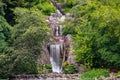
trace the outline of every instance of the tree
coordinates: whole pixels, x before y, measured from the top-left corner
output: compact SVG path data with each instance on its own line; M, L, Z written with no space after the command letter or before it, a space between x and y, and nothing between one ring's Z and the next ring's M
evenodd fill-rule
M43 1L37 5L35 6L40 10L41 10L44 15L49 15L57 10L55 8L54 6L50 4L51 3L47 1ZM46 5L47 5L47 6L46 7Z
M12 61L12 66L10 70L11 75L10 76L16 75L19 74L34 74L38 73L37 68L36 59L35 59L33 54L29 54L31 53L29 52L28 51L24 49L25 50L21 49L23 50L15 50L14 54L12 55L11 59L13 62Z
M120 30L120 25L119 27L120 21L119 13L120 9L118 8L114 8L118 6L115 6L118 5L119 1L115 1L114 3L114 0L111 2L109 2L115 5L113 7L113 5L103 4L103 2L102 0L98 1L97 0L91 1L87 0L84 4L78 4L72 9L74 16L74 20L71 21L67 26L68 26L66 30L65 30L67 34L67 31L71 33L72 31L73 38L75 42L74 45L74 47L76 58L77 61L83 63L87 66L90 67L100 67L119 68L120 62L120 58L119 60L120 54L120 50L119 52L120 44L120 34L119 36ZM69 31L67 30L71 30L71 32ZM72 28L73 30L70 29Z
M0 79L7 79L10 74L9 67L10 69L9 61L10 63L10 59L6 54L0 53Z
M42 0L1 0L1 2L5 5L4 10L5 14L5 18L9 24L13 26L15 23L15 21L14 16L15 16L13 12L13 11L15 7L28 8L28 9L38 4L40 4L38 3Z
M14 59L14 63L13 72L18 74L29 73L37 73L37 68L36 64L38 57L39 56L40 56L42 49L42 42L45 41L47 43L49 36L48 37L49 30L48 25L45 20L43 16L39 10L34 8L29 9L23 8L16 8L14 11L14 12L16 16L16 20L17 24L14 27L14 32L13 36L15 43L14 41L15 54L16 58ZM26 70L24 71L20 71L21 69ZM14 70L14 68L15 68L17 69ZM16 56L18 55L19 57ZM20 64L17 63L19 62ZM24 57L23 55L24 53ZM28 65L30 66L27 66ZM17 71L19 72L16 72Z
M0 15L4 16L3 15L5 14L4 9L5 4L1 1L0 2Z
M11 38L12 28L6 21L3 16L0 16L0 52L3 53L1 52L6 51L4 50L12 45Z
M12 41L11 37L12 29L12 28L7 22L3 16L0 16L0 78L4 79L8 78L8 77L10 74L10 67L11 69L10 62L10 56L13 50L12 45L13 44Z

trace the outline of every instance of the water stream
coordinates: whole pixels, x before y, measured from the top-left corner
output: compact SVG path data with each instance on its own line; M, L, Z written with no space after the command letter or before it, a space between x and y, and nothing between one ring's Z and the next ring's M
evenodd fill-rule
M61 67L62 63L60 57L60 51L61 53L60 48L60 44L56 44L54 45L50 45L50 61L52 65L52 71L54 72L61 73L62 71L62 65Z
M51 35L55 36L54 37L54 44L49 45L50 49L49 48L50 57L50 61L52 65L52 70L53 72L62 73L62 63L64 59L65 52L64 45L64 40L62 34L62 28L63 26L59 24L59 22L64 21L65 17L61 14L60 13L58 9L57 11L59 12L55 13L52 13L50 17L49 16L49 21L51 29Z

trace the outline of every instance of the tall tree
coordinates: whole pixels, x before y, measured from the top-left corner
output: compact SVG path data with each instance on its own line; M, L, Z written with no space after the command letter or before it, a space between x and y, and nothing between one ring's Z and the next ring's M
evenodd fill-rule
M5 15L4 8L5 4L1 1L0 2L0 15L3 15L1 16Z
M14 61L14 65L13 72L17 74L26 73L37 73L37 69L36 62L39 55L41 54L42 48L41 46L43 41L47 42L47 41L49 37L48 35L49 31L48 25L45 20L43 16L39 10L34 8L29 9L21 8L17 8L14 10L15 16L16 14L16 19L17 23L14 27L14 32L15 30L13 37L14 35L14 40L15 42L14 47L16 51L15 50L15 54L16 58ZM21 72L21 69L23 69L23 72ZM16 56L17 54L19 57ZM20 64L17 63L19 62ZM31 63L32 61L32 65ZM27 66L28 65L30 66Z
M12 45L11 40L11 34L12 28L11 27L6 21L3 16L0 16L0 52L2 52L7 48L5 47L10 47L8 46Z
M11 36L12 32L12 28L7 22L3 16L0 16L0 78L4 79L5 78L6 79L10 74L9 68L11 67L10 64L10 55L11 55L13 50L12 45L13 44L12 41Z
M9 24L14 25L15 23L14 15L15 16L13 13L13 9L16 7L19 7L30 8L40 3L38 2L41 0L2 0L2 2L7 6L4 8L5 14L5 18L7 19L8 23L11 23Z
M74 46L76 58L77 61L80 62L84 63L86 66L91 67L104 67L115 68L119 68L120 62L120 58L119 60L120 54L120 50L119 52L120 44L120 34L119 36L120 30L120 14L120 10L117 6L120 1L117 1L113 0L110 2L109 2L110 4L103 4L103 2L102 0L98 1L99 0L92 0L94 1L87 0L86 2L79 4L76 5L73 9L74 18L71 22L67 23L67 27L65 30L67 34L67 30L70 33L72 33L74 41L75 41ZM112 5L111 4L114 4L114 6Z

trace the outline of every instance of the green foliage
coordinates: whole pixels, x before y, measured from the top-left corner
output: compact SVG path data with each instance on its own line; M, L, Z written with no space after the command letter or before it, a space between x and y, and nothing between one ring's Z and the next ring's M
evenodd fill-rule
M5 49L5 48L10 46L11 45L12 45L11 39L11 35L12 29L11 27L4 18L3 16L0 16L0 52L2 53Z
M4 0L3 2L7 4L8 5L10 5L8 6L13 8L14 7L21 7L30 8L36 5L41 1L39 0L15 0L9 1L11 0Z
M19 23L15 25L15 34L12 36L14 36L16 40L15 40L16 42L16 48L17 46L19 47L21 46L22 48L24 47L30 49L28 50L32 50L32 51L38 48L40 50L41 50L40 47L41 44L43 40L47 40L48 39L48 35L49 29L47 24L46 23L44 18L43 17L43 16L40 11L36 9L37 10L33 9L29 10L22 8L16 8L15 13L17 15L18 15L16 19L16 21ZM21 42L20 45L20 46L17 43L19 43L19 41ZM33 49L34 47L35 49Z
M64 5L63 6L63 10L66 12L70 12L72 7L75 5L76 0L66 0L66 4Z
M36 61L42 50L41 46L43 41L47 42L49 37L48 36L49 30L48 25L44 18L44 17L41 12L41 11L36 8L35 9L35 5L39 4L39 0L13 0L11 1L7 0L4 0L0 1L0 15L6 15L3 17L4 16L0 16L0 78L7 78L12 75L17 74L31 74L38 73ZM12 25L14 25L14 27L12 27L6 22L8 22ZM20 8L20 7L24 7L25 8ZM34 5L34 8L30 8L33 7ZM4 12L5 10L5 14ZM13 13L14 11L14 15ZM6 17L6 21L5 19ZM13 28L13 32L12 30ZM12 40L11 38L12 36Z
M7 79L10 74L10 69L8 68L12 67L10 65L10 57L5 54L1 53L0 54L0 79Z
M52 72L52 68L51 64L40 64L42 65L38 66L38 72L41 74L46 74Z
M120 22L120 18L119 14L120 9L114 7L110 5L103 5L102 2L98 1L91 1L87 0L84 5L78 4L74 7L72 11L74 15L74 19L69 22L67 26L66 32L66 34L68 30L68 32L72 33L74 41L75 41L74 46L76 58L77 61L85 64L86 66L91 67L104 67L119 68L120 62L120 50L119 52L120 44L120 34L119 36L120 30L120 25L119 27ZM72 30L73 28L73 32Z
M43 66L47 69L52 69L52 68L51 64L46 64Z
M58 3L61 3L62 8L64 12L70 12L72 7L75 5L76 1L77 0L57 0Z
M12 41L11 37L12 29L12 28L7 22L3 16L0 16L0 78L4 79L8 78L8 77L10 74L10 67L11 69L10 60L10 54L11 54L13 50L12 45L13 44Z
M45 20L43 15L42 14L46 15L50 15L51 13L56 11L54 6L50 4L50 0L0 0L0 54L0 78L6 78L10 76L10 75L19 74L31 74L40 72L41 73L47 72L47 70L51 70L51 65L45 65L41 67L41 65L38 70L37 67L36 63L38 56L41 54L42 48L41 46L43 41L47 43L49 39L49 30L48 25ZM74 19L65 21L67 22L64 23L67 24L64 30L64 34L72 34L72 37L75 42L74 43L74 49L77 62L84 63L87 67L100 67L115 68L119 68L120 66L120 12L120 0L66 0L56 0L59 2L63 3L62 6L63 11L67 12L71 11L74 15ZM65 73L73 73L77 72L77 67L74 65L70 65L64 64L64 69ZM91 71L92 76L99 76L94 74L94 71L96 74L96 70ZM9 23L15 27L11 27L8 23ZM11 37L11 33L12 35L12 40ZM101 75L102 71L100 71Z
M108 77L109 76L109 72L105 69L95 69L88 71L80 75L80 80L95 80L95 78L99 78L101 76Z
M25 50L23 51L22 49L21 51L20 50L16 51L16 52L12 57L13 60L14 58L13 67L11 70L12 71L12 75L17 74L34 74L38 73L37 68L36 60L34 59L33 55L32 55L28 52Z
M40 11L38 9L34 8L29 9L29 10L25 8L16 8L14 11L14 12L16 16L16 18L15 19L17 24L14 27L14 34L12 35L14 40L14 47L15 49L13 57L14 65L13 63L13 68L12 70L13 74L33 74L38 73L36 61L37 61L38 57L40 54L42 50L42 42L45 41L47 42L49 37L48 38L49 27L48 29L48 24L46 23L44 18Z
M120 6L120 1L118 0L100 0L100 2L104 5L108 5L109 7L109 5L115 8L119 8Z
M71 64L67 64L69 65L64 66L64 73L67 74L73 74L78 72L77 67L78 66Z
M1 1L0 2L0 15L3 15L1 16L5 15L4 8L5 4Z
M118 71L118 72L113 75L115 76L119 76L120 75L120 71Z
M38 2L42 0L2 0L2 2L3 2L5 6L2 8L0 9L3 9L2 13L4 10L5 17L8 23L11 23L9 24L13 26L15 23L15 19L14 18L15 16L12 10L16 8L16 7L27 8L29 9L37 5L38 4L40 3Z
M75 29L76 24L71 24L76 22L74 21L76 20L67 20L63 23L68 25L65 25L65 27L63 27L63 35L71 34L73 34L71 35L76 34Z
M38 3L37 8L42 11L42 13L46 15L50 15L52 13L56 11L54 6L52 5L48 2L44 2L39 4Z

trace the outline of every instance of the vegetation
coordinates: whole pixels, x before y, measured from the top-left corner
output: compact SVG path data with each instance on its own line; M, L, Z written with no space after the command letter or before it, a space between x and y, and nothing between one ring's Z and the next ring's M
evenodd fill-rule
M75 5L76 1L77 0L58 0L59 3L63 3L62 7L63 11L67 13L68 12L70 12L72 7Z
M52 68L51 64L40 64L42 65L38 66L38 73L43 74L51 73L52 72Z
M109 76L109 72L107 70L103 69L95 69L88 71L84 73L80 76L80 80L95 80L95 78L100 78L102 76L107 77ZM102 79L100 79L100 80L101 80Z
M38 66L37 63L38 56L40 56L42 52L42 46L41 46L43 42L48 42L50 37L50 32L49 25L45 19L45 17L50 15L52 12L56 12L56 7L53 5L51 5L51 1L52 2L56 3L63 12L66 13L70 12L74 16L72 20L67 20L63 23L65 26L63 31L64 35L69 34L71 34L74 42L73 47L74 45L73 49L76 60L77 63L85 65L88 69L92 69L94 70L92 70L87 72L80 77L83 78L88 77L94 78L95 76L98 77L102 74L102 75L107 76L105 75L109 73L105 70L97 69L93 69L94 68L100 68L115 69L119 70L120 66L120 12L120 0L0 0L0 79L5 79L13 75L20 74L32 74L43 73L42 69L43 71L44 69L47 73L47 70L51 70L51 65L42 65ZM74 65L69 64L65 64L64 67L64 72L67 73L73 73L77 72L77 67ZM93 73L98 73L96 74Z
M120 3L120 1L111 0L111 2L107 0L105 0L105 2L101 0L100 1L96 0L91 1L87 0L87 1L83 3L85 4L77 2L79 3L75 5L71 11L73 12L74 16L74 18L68 22L65 29L64 30L64 34L68 34L66 33L72 34L74 41L74 50L77 62L82 63L88 67L90 68L94 67L98 68L96 67L103 68L101 67L108 68L119 68L120 66L120 50L119 52L120 44L120 34L119 36L120 30L120 19L119 15L118 15L120 11L118 3Z
M113 75L115 76L119 76L120 75L120 71L118 71L118 72Z
M44 2L42 3L41 1L41 3L37 5L37 8L42 11L42 13L46 15L50 15L52 13L56 11L55 7L48 2ZM46 7L46 5L47 5L47 6Z
M34 0L30 2L26 0L27 1L20 1L22 0L17 1L17 0L13 1L0 1L1 5L0 7L2 11L1 10L0 23L0 68L0 78L4 78L3 79L16 74L34 74L38 73L37 67L37 63L38 56L40 56L42 49L42 47L41 46L43 41L48 42L49 34L49 27L47 22L45 21L44 16L41 11L37 8L35 6L37 5L35 1ZM8 8L4 8L4 5L7 5ZM8 19L11 18L11 20ZM9 12L11 13L8 13Z
M3 16L0 16L0 52L4 52L4 50L8 48L5 48L10 46L12 42L11 41L11 36L10 36L12 33L12 28L7 22Z
M67 74L73 74L78 72L77 67L78 66L71 64L67 64L69 65L64 66L64 73Z

